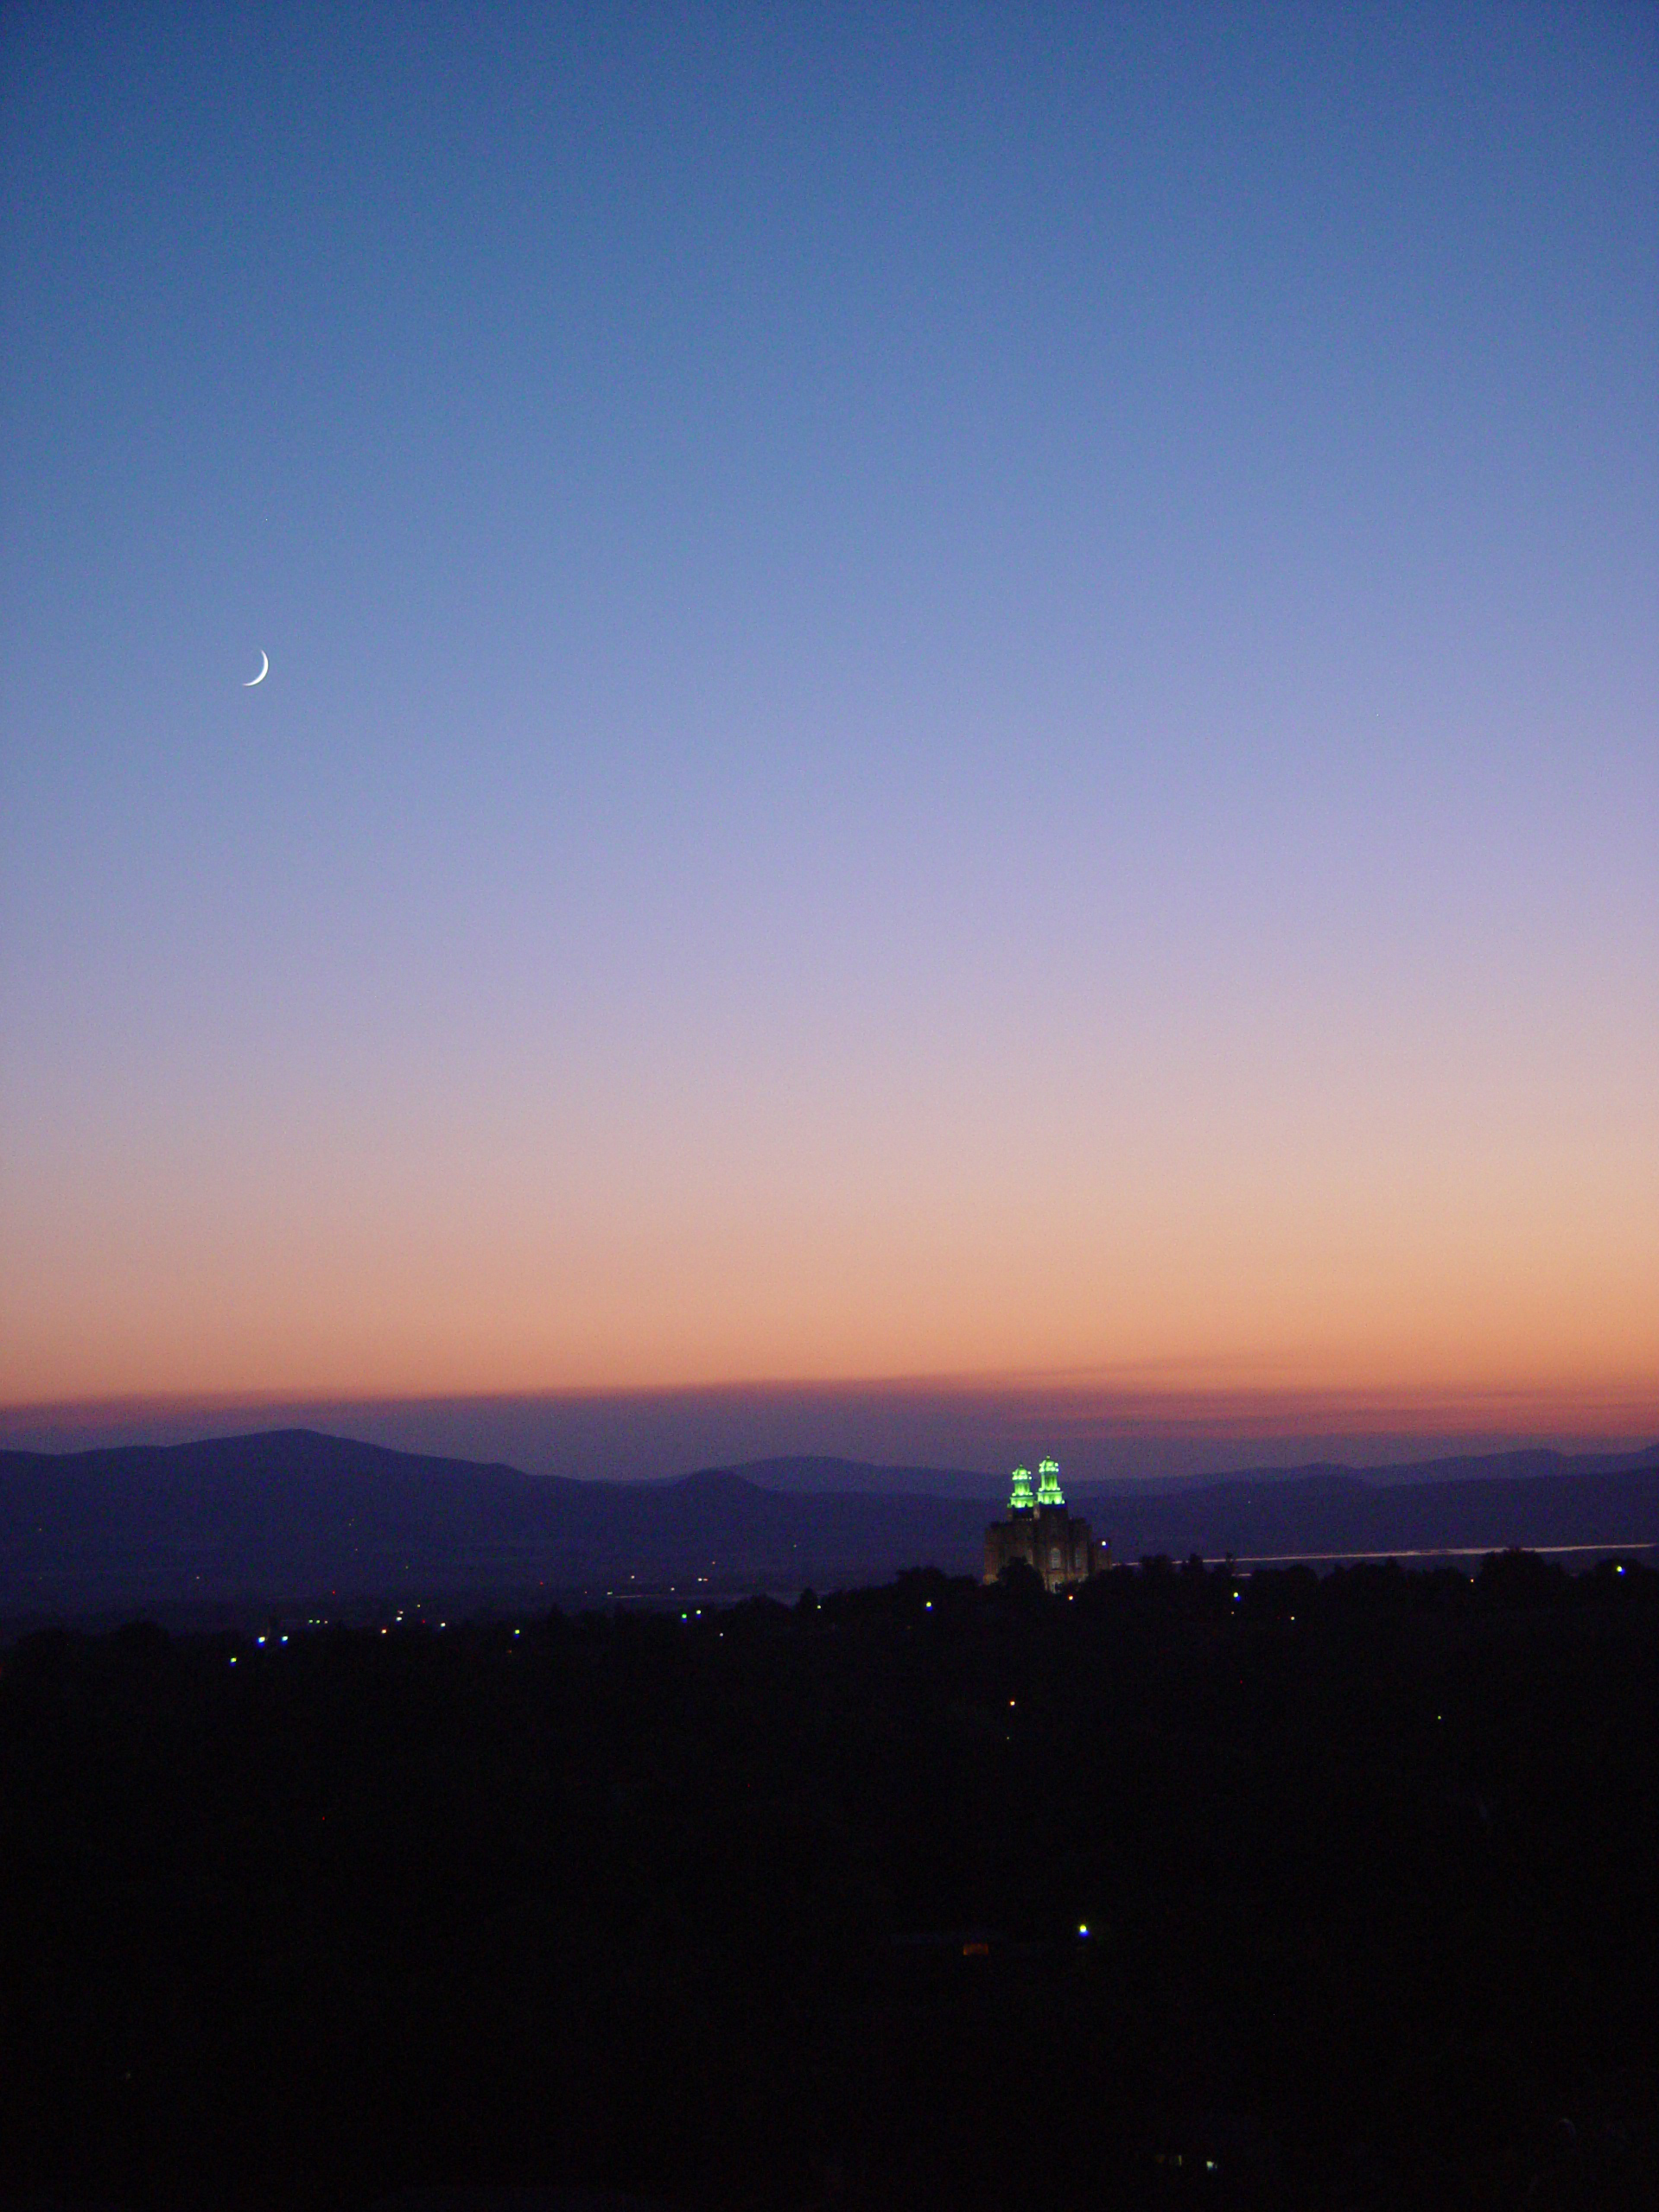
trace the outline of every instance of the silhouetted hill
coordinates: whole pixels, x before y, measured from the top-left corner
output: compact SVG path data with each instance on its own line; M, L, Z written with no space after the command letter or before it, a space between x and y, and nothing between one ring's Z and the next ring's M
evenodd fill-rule
M773 1462L649 1484L613 1485L531 1475L508 1466L429 1458L296 1429L194 1443L58 1455L0 1452L0 1612L13 1618L134 1607L474 1594L520 1601L538 1592L706 1589L710 1596L759 1587L832 1586L882 1580L913 1564L976 1573L985 1521L1001 1507L1000 1482L968 1498L880 1490L893 1471L847 1462ZM1074 1500L1122 1560L1152 1553L1249 1558L1555 1546L1632 1547L1659 1541L1659 1450L1616 1456L1509 1455L1499 1474L1486 1462L1438 1462L1457 1478L1426 1478L1415 1469L1386 1486L1342 1470L1230 1478L1185 1491L1077 1493ZM842 1490L786 1490L755 1478L802 1465L844 1475Z
M0 1452L0 1611L13 1616L164 1603L547 1590L681 1582L702 1575L721 1588L864 1580L931 1560L961 1569L976 1564L985 1507L911 1497L788 1497L720 1470L652 1484L615 1485L532 1476L510 1467L423 1457L300 1429L168 1446L119 1448L61 1455Z
M841 1495L919 1496L971 1499L977 1504L992 1499L1007 1488L1005 1477L979 1470L871 1463L836 1457L797 1455L737 1463L729 1471L762 1489L798 1495Z

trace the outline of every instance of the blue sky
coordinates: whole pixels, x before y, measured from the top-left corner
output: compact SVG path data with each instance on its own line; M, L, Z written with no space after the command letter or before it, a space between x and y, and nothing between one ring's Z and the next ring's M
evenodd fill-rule
M1659 1241L1656 645L1659 578L1659 29L1640 8L11 10L4 30L5 504L0 719L0 1230L8 1402L164 1393L410 1395L1065 1370L1306 1388L1531 1388L1659 1408L1659 1310L1641 1257Z

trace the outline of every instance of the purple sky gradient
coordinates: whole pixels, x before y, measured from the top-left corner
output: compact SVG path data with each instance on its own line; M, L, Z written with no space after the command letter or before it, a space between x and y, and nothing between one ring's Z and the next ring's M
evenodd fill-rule
M755 1448L874 1449L868 1419L787 1413L752 1385L1156 1370L1180 1405L1255 1389L1297 1436L1336 1405L1358 1450L1385 1401L1402 1435L1486 1433L1646 1434L1659 1381L1659 18L1630 7L1174 8L1149 10L11 9L3 29L4 509L0 590L0 1405L216 1398L264 1404L727 1390ZM645 1397L664 1462L708 1457L696 1397Z

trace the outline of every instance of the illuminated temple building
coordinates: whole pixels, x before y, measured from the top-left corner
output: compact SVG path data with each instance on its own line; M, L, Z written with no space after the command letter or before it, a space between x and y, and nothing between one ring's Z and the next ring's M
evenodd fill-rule
M1105 1548L1094 1544L1088 1523L1067 1512L1059 1483L1058 1461L1046 1458L1039 1463L1037 1490L1033 1497L1030 1471L1023 1466L1014 1469L1008 1520L993 1522L985 1532L984 1580L992 1584L1014 1560L1021 1560L1039 1573L1045 1587L1052 1592L1081 1582L1108 1562Z

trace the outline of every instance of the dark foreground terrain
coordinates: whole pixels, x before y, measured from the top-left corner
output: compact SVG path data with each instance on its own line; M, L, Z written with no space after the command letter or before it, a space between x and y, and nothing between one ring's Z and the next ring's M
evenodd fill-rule
M1230 2205L1644 2206L1659 2198L1659 1576L1632 1564L1577 1577L1513 1554L1468 1577L1372 1567L1254 1576L1162 1568L1106 1575L1070 1601L929 1575L791 1610L760 1601L702 1618L554 1618L485 1627L168 1640L156 1629L29 1637L3 1654L0 1701L0 2195L159 2208L365 2206L416 2186L547 2183L614 2190L679 2209Z

